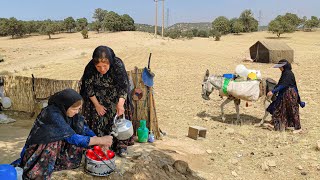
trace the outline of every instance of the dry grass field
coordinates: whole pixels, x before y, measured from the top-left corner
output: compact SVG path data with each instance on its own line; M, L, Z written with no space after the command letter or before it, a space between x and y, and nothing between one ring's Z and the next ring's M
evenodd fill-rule
M155 38L150 34L139 32L97 33L89 32L89 39L83 39L80 33L54 35L52 40L48 40L48 36L33 36L21 39L0 38L0 54L4 56L5 62L0 62L0 73L11 73L17 75L43 77L59 79L80 79L85 66L88 62L95 47L99 45L109 45L125 63L127 70L133 70L134 66L141 68L147 66L148 56L152 52L151 68L156 75L154 80L155 100L160 128L168 133L162 140L156 141L152 146L136 144L132 149L151 148L159 151L173 159L180 159L187 162L192 170L205 179L254 179L258 180L273 179L320 179L320 152L316 148L317 142L320 138L320 105L320 87L317 79L320 68L320 31L314 32L296 32L292 34L285 34L279 39L274 39L275 35L265 32L258 32L248 34L223 36L220 42L213 39L197 38L190 40L178 40ZM266 39L285 42L294 49L295 56L293 66L302 99L307 103L306 107L300 110L303 133L299 134L273 132L253 125L261 119L264 113L262 101L250 103L248 108L243 102L240 108L241 116L244 121L244 126L234 125L230 122L236 118L233 103L226 106L227 119L225 123L221 122L219 105L222 101L216 91L211 95L211 101L204 101L201 97L201 84L206 69L215 74L230 73L234 72L236 65L243 64L252 69L260 70L263 77L268 77L278 80L280 76L280 70L272 68L272 64L248 63L243 63L242 59L249 56L249 47L258 40ZM13 116L18 121L11 124L0 124L0 163L8 163L17 158L20 151L33 123L33 119ZM208 128L207 137L203 139L194 140L187 137L188 127L193 125L202 126ZM63 179L65 174L53 175L53 179ZM146 176L141 176L140 179L151 179ZM74 180L81 177L75 175ZM73 174L82 173L78 171Z

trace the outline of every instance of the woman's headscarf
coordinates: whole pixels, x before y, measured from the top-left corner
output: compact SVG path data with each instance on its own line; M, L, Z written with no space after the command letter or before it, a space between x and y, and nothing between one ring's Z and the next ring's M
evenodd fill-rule
M291 65L287 60L283 59L279 61L278 64L286 64L283 66L281 66L285 69L282 72L281 76L276 87L280 85L287 87L295 87L297 86L296 83L295 77L292 71L291 72L292 68Z
M71 89L66 89L56 93L50 97L48 102L48 106L42 109L41 113L38 115L36 120L30 133L26 143L27 145L36 144L46 144L52 142L59 141L57 140L62 140L76 133L78 134L82 134L84 123L84 119L82 115L77 114L73 117L67 117L67 111L72 105L78 101L82 100L82 98L75 90Z
M65 116L68 109L70 107L75 103L81 100L82 100L82 98L75 90L71 89L65 89L65 90L58 92L51 96L48 101L48 105L54 105L58 107Z

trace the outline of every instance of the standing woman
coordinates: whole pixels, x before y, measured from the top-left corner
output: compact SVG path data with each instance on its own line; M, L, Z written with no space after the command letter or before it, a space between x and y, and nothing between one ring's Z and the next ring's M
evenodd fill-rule
M272 91L268 92L267 96L271 96L274 94L278 93L277 98L274 102L273 101L267 109L268 113L269 111L272 115L272 123L276 131L282 131L289 127L293 127L294 129L293 133L297 133L301 132L301 128L299 112L299 103L302 108L305 106L305 102L301 102L294 74L292 70L291 64L286 60L282 58L273 68L278 68L282 71L280 79L278 83Z
M79 114L78 113L82 105L82 98L74 89L66 89L56 93L49 98L48 105L47 107L43 108L34 123L21 154L20 153L21 158L13 162L12 165L21 167L23 170L23 179L50 179L52 172L56 171L79 168L81 162L83 150L89 146L94 145L99 145L109 147L112 143L112 136L96 137L93 131L88 128L84 121L84 117Z
M90 128L99 136L109 135L111 133L113 122L115 115L123 115L125 110L124 105L127 97L129 85L127 74L124 64L120 58L116 57L112 49L106 46L98 46L93 53L92 59L86 66L81 80L80 93L84 99L83 110L83 114L85 117ZM124 141L120 141L115 138L112 148L118 155L125 156L126 154L127 145L132 145L133 141L133 138Z

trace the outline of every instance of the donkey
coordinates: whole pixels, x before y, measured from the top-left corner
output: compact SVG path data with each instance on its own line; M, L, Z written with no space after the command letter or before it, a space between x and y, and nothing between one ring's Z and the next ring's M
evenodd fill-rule
M206 100L210 100L210 99L209 95L213 92L214 88L220 92L222 88L225 77L217 75L213 75L209 76L209 70L207 70L202 84L202 98ZM259 98L264 98L264 103L265 113L260 123L256 124L256 126L262 126L269 113L266 110L273 100L275 100L275 96L272 96L271 98L266 95L269 91L273 89L277 82L272 79L268 78L266 79L262 79L260 85L260 91ZM237 115L237 123L241 122L240 123L241 126L242 124L242 120L240 117L239 111L239 107L241 100L241 99L229 95L225 101L220 105L221 111L222 121L224 122L225 121L224 106L232 101L234 101L236 111ZM222 98L221 93L220 96Z

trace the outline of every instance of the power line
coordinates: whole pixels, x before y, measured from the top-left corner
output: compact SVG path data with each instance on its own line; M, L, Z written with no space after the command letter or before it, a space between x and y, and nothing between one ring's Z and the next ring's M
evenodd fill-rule
M261 25L262 16L262 12L263 11L259 10L258 23L258 32L260 29L259 28Z
M169 8L167 8L167 19L166 26L168 29L169 25Z

